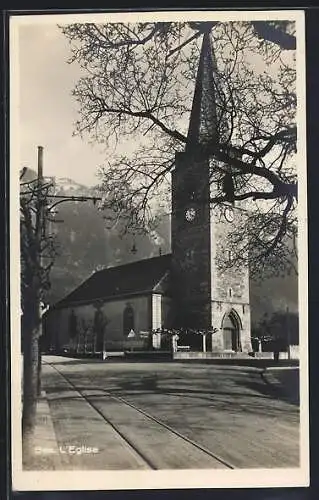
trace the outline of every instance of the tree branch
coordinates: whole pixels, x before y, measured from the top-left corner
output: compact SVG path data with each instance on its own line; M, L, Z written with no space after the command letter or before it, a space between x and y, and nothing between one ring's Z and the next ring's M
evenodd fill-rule
M150 120L153 124L157 126L168 135L181 142L186 143L187 139L184 135L177 131L178 130L171 129L165 125L162 121L157 118L148 110L144 111L132 111L128 109L125 109L108 107L102 98L95 96L100 103L103 108L100 112L105 112L120 115L124 115L134 117L145 118Z
M171 56L175 53L179 51L188 44L203 34L201 32L197 32L181 44L173 49L168 53L167 58L168 58Z
M267 249L264 255L266 257L273 252L277 245L282 239L286 232L287 222L287 218L288 214L292 207L293 203L293 197L289 196L291 197L288 197L287 203L284 210L282 214L281 224L280 225L277 233L271 244Z

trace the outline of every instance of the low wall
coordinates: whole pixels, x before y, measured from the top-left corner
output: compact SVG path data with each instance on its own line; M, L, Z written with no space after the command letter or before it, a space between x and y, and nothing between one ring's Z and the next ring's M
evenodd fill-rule
M174 353L174 359L218 359L222 358L229 359L234 358L239 359L250 359L251 357L246 353L224 352L208 352L186 351L178 351Z
M278 360L274 360L274 353L270 352L260 353L254 353L254 357L246 353L224 352L203 352L189 351L187 352L174 352L173 357L174 361L196 362L197 361L206 363L236 364L260 367L263 366L278 366L278 362L282 366L299 366L299 357L288 356L288 352L281 352Z
M146 361L148 362L153 361L151 362L158 361L172 361L173 359L172 353L173 352L169 351L154 350L154 351L135 351L129 352L131 351L126 351L124 354L125 359L127 360Z
M207 352L185 350L187 349L174 352L174 359L214 359L266 359L264 360L274 359L274 353L270 351L271 352L255 352L250 355L248 353L227 351ZM295 346L290 346L290 353L283 351L279 353L279 360L299 360L299 345Z
M288 353L287 351L283 351L279 353L279 359L286 359L299 360L299 347L297 344L296 346L292 345L291 347L290 345L290 352ZM270 359L274 358L274 354L271 350L270 352L255 352L254 355L255 358Z

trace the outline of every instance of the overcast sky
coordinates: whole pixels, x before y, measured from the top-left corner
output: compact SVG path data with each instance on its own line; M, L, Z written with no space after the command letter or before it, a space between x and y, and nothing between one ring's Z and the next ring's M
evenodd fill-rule
M99 165L103 163L104 156L97 146L93 147L86 140L82 140L78 137L72 137L73 124L77 117L76 104L71 95L71 91L80 75L79 67L74 64L70 65L66 62L70 54L68 43L57 26L52 24L41 25L19 26L20 108L20 134L21 148L20 152L21 166L37 167L37 145L44 146L44 174L50 176L69 177L80 183L92 185L97 182L96 172Z

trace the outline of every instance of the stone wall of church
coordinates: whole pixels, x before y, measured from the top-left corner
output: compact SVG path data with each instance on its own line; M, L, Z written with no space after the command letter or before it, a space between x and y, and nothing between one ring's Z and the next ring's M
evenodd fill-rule
M174 316L175 318L173 303L172 299L169 297L162 296L161 308L162 310L162 326L165 328L172 328L174 325Z
M212 326L218 330L212 335L212 350L217 352L225 350L224 340L223 323L224 317L233 311L240 319L240 326L239 330L240 342L242 352L251 352L252 350L251 342L250 319L250 308L247 304L232 302L226 302L212 301Z
M240 214L234 207L234 222L227 222L224 217L222 209L215 209L212 214L211 235L212 271L212 279L211 283L212 289L211 295L212 299L217 301L236 302L249 304L249 273L248 266L232 264L231 260L233 257L233 250L228 246L227 241L228 235L239 222L240 218Z
M229 234L239 223L241 219L241 212L234 207L233 211L234 215L234 222L229 222L224 218L224 208L215 208L212 213L211 236L211 253L212 257L211 286L212 308L212 325L219 330L214 334L212 344L212 351L219 351L225 348L224 335L222 325L224 316L234 311L240 322L240 343L242 351L247 352L251 352L251 331L250 308L249 285L249 271L248 266L242 265L239 266L231 265L232 254L232 250L227 243L227 238Z
M105 340L110 346L122 343L125 338L123 327L123 317L125 308L130 305L134 312L134 331L137 333L141 331L148 331L151 327L151 310L152 304L150 295L144 296L136 296L128 298L106 302L101 306L101 310L106 321L105 332ZM94 317L96 310L95 304L87 304L71 307L67 307L53 310L48 314L46 322L46 338L50 339L49 344L62 348L70 343L70 317L73 310L77 319L77 329L83 337L85 329L92 329L94 324Z

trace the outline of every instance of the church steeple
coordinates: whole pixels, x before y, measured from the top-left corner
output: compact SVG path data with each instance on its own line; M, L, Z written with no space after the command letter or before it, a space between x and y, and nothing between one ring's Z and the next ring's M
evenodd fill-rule
M177 328L215 331L214 335L210 335L210 351L251 351L249 295L249 274L246 265L235 269L230 265L229 237L234 227L241 223L241 214L236 207L227 206L227 212L222 205L215 206L211 200L218 188L212 174L214 167L223 178L223 189L234 196L230 167L218 159L217 150L218 144L227 140L228 130L224 102L228 91L221 86L209 34L207 29L203 37L189 127L188 138L185 151L176 153L175 167L172 173L172 205L171 228L172 261L171 268L171 294L174 305L172 324ZM235 201L229 196L228 201ZM225 262L225 267L219 264Z
M205 144L218 141L218 125L217 100L215 80L217 73L217 67L209 32L205 32L203 38L193 100L186 146L187 151L200 144Z

